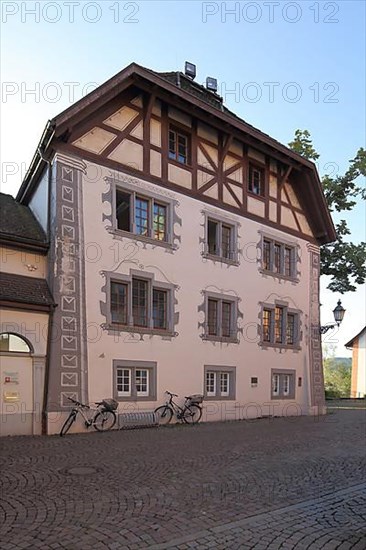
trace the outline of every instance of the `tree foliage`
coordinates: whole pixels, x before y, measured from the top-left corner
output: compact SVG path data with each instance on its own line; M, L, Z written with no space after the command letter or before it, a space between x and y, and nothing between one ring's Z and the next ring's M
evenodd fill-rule
M346 221L342 219L335 224L338 239L334 243L323 245L321 249L321 273L332 278L327 288L335 292L343 293L356 290L355 284L363 284L366 279L366 242L355 244L346 239L351 234ZM359 199L365 200L366 196L365 189L358 184L361 176L366 177L366 150L360 147L355 157L350 162L348 170L342 175L331 176L325 175L322 180L323 191L330 211L342 213L353 209ZM296 130L294 140L289 143L290 148L307 159L315 161L320 157L313 146L310 133L306 130Z
M332 398L350 397L351 385L351 367L347 360L341 361L337 361L333 356L325 359L323 363L324 375L324 384L326 396Z

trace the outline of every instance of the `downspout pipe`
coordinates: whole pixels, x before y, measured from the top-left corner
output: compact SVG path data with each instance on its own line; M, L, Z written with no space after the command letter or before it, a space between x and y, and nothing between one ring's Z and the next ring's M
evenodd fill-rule
M47 345L44 384L43 400L42 409L42 435L47 435L48 431L47 413L48 407L49 382L50 366L50 351L52 340L53 321L54 317L54 311L58 304L53 304L50 308L49 314L48 325Z
M49 392L50 367L52 338L54 315L54 311L57 306L56 303L50 307L48 326L48 333L47 342L46 359L44 385L43 405L42 412L42 435L47 435L48 431L48 425L47 416ZM51 243L51 208L52 200L51 202L52 192L52 162L44 157L40 145L37 150L40 160L47 164L48 168L48 186L47 209L47 240L49 244ZM53 250L49 245L48 256L48 273L50 268L53 263ZM49 143L54 135L52 134Z
M44 157L40 145L37 150L40 158L48 167L48 189L47 212L47 238L49 244L51 240L51 203L52 181L52 162Z
M41 148L43 148L44 153L49 146L55 134L54 123L53 121L48 121L38 145L30 165L26 174L16 197L16 200L22 203L27 195L29 187L31 186L33 179L42 161L45 161L44 157L40 153Z

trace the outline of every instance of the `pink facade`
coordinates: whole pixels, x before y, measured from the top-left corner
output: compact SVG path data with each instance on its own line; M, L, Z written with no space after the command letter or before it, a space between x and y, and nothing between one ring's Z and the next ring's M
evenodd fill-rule
M119 411L151 411L164 401L165 389L183 396L193 393L205 394L203 419L207 421L323 413L324 403L319 317L319 246L335 237L314 165L227 112L216 94L204 90L202 99L196 99L183 84L184 74L177 84L172 73L154 73L133 65L55 119L44 135L44 158L49 158L48 168L36 156L17 198L24 203L38 206L45 191L37 182L47 169L47 213L51 260L47 277L57 306L53 321L47 394L48 433L56 433L68 409L67 396L93 402L109 396L119 400ZM188 81L186 85L196 89L198 85Z

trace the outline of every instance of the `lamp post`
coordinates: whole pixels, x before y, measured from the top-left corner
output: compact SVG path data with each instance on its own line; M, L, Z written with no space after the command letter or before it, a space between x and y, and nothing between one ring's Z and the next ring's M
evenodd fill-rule
M327 323L326 325L320 326L320 334L324 334L329 330L335 327L335 326L339 326L343 320L344 316L346 310L343 307L340 300L339 299L337 305L333 311L334 319L335 319L335 323Z

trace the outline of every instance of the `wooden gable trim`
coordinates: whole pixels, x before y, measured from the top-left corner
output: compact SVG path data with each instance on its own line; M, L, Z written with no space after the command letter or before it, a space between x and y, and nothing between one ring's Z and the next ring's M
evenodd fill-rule
M238 169L242 168L242 162L238 162L238 163L227 169L223 172L223 176L225 177L229 177L232 173L236 172ZM238 183L234 181L236 180L232 180L236 183Z
M169 131L168 110L168 106L166 103L162 103L161 110L161 117L162 119L161 124L161 128L162 136L161 134L162 156L162 181L168 181L168 167L169 157L168 153L169 145ZM163 153L166 152L166 154Z
M107 157L127 138L135 138L139 144L143 142L134 136L130 136L131 133L136 127L143 119L141 115L137 115L127 126L124 130L120 131L117 137L103 150L101 154L103 157Z
M67 109L51 121L49 127L54 131L57 138L64 135L64 141L76 125L92 118L98 110L121 97L121 94L129 88L137 87L151 94L153 89L157 89L157 97L173 105L191 116L193 115L225 134L228 127L233 137L251 146L274 159L303 173L307 171L314 191L311 196L315 201L310 211L311 216L309 222L313 217L315 225L319 228L322 241L336 238L334 227L322 192L321 185L314 163L303 158L272 138L226 111L221 111L185 90L168 81L160 75L133 63L89 94ZM18 194L19 200L27 201L33 190L39 172L40 156L36 154L29 170ZM51 155L54 142L49 141L50 133L45 132L42 137L41 149L47 144L48 150L43 152L43 159ZM315 205L319 206L317 210L313 209ZM302 192L300 196L308 194Z
M73 119L67 127L63 126L55 128L55 138L59 138L66 130L69 134L69 140L74 141L78 139L90 129L92 125L97 126L103 123L105 119L112 115L121 108L121 104L125 105L129 101L141 93L137 88L133 87L129 89L124 88L120 90L118 95L108 102L99 105L96 111L92 112L90 116L83 117L78 116ZM131 108L138 110L138 106L131 105ZM117 130L111 127L110 126L111 130Z
M238 205L238 208L242 209L242 201L241 203L235 194L232 190L230 186L225 181L223 184L228 191L231 195L232 197Z
M288 166L285 172L281 177L280 175L279 186L282 188L285 183L288 179L291 173L293 168L292 166Z
M198 155L197 155L199 143L197 133L197 119L193 116L192 125L191 148L191 152L192 174L192 187L193 193L197 192L198 183L197 178L198 171L200 168L198 164Z
M81 151L76 147L71 144L58 143L58 149L72 156L82 157L84 160L109 168L118 172L122 171L129 175L174 191L187 196L196 200L210 204L216 207L257 222L287 233L302 239L313 244L318 245L317 240L301 232L282 226L277 223L251 213L246 210L242 207L236 207L232 206L200 193L203 188L202 186L199 191L195 193L190 190L168 181L168 179L163 180L152 175L146 175L130 166L124 165L110 159L98 157L94 154L86 151ZM212 181L206 183L207 189L217 182Z
M203 122L221 132L224 125L220 119L221 115L226 117L225 126L230 126L230 131L237 140L251 146L261 152L270 156L275 159L287 164L291 164L295 168L300 169L302 165L300 161L296 159L289 159L288 155L284 152L283 153L266 142L254 137L248 132L248 128L239 129L238 124L234 117L229 116L206 104L207 109L198 108L193 100L193 105L187 106L187 99L183 99L176 93L172 94L163 89L159 89L158 94L158 98L164 103L172 104L190 116L195 116ZM142 81L138 83L144 91L150 91L151 87L146 83Z
M208 153L202 145L199 140L201 139L199 137L197 138L198 142L198 147L207 160L211 166L214 172L216 173L218 169L218 167L214 162ZM206 168L205 166L198 164L198 168L200 169L202 168ZM217 147L216 145L215 148Z
M150 172L150 136L151 120L152 110L155 102L156 96L155 91L149 95L144 94L143 99L143 170L146 174Z
M158 87L159 93L159 98L179 106L185 112L192 115L192 110L199 109L201 118L208 120L209 125L222 129L223 122L229 125L241 139L245 133L249 142L262 151L261 145L266 146L268 153L275 157L277 153L282 158L293 159L289 162L295 166L306 165L313 168L313 164L257 129L227 113L219 110L193 95L169 82L159 75L136 64L132 63L98 88L80 100L53 119L60 131L73 119L79 120L89 114L90 111L95 111L100 105L105 104L133 84L151 93L153 87ZM173 96L174 102L170 101Z
M225 139L225 143L223 145L223 149L222 154L223 160L224 160L226 156L233 141L233 136L231 133L227 135Z

